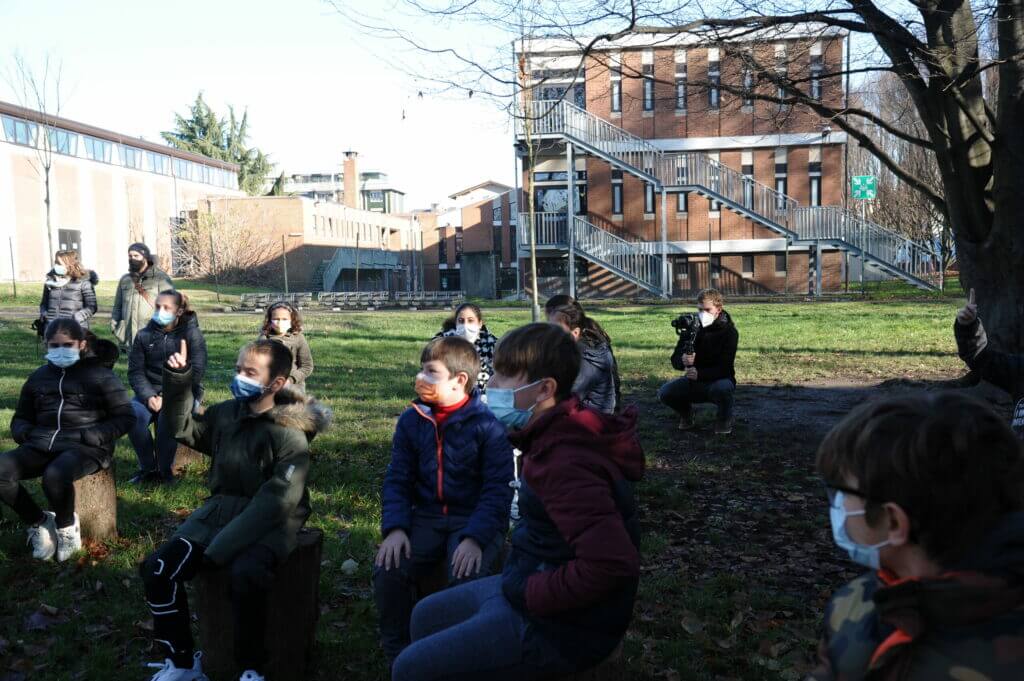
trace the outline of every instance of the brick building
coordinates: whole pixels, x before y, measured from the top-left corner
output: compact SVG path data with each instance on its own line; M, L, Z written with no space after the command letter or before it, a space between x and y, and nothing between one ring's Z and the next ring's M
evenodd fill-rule
M529 244L531 223L536 227L539 283L544 294L567 290L582 296L650 294L687 296L709 285L737 294L837 292L851 273L850 253L869 266L925 287L930 263L928 250L843 210L845 136L804 107L790 107L748 95L785 93L776 81L755 75L767 65L827 105L843 106L842 79L824 75L842 71L844 32L807 25L758 36L711 44L693 36L633 35L612 44L603 43L581 63L579 43L550 38L518 42L529 63L530 80L523 89L516 137L524 188L532 185L534 209L525 206L518 239L521 246ZM523 265L522 288L532 287Z

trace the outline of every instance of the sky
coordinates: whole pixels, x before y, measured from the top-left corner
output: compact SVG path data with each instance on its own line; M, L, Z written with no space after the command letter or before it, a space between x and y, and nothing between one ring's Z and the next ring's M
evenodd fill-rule
M422 82L393 65L402 47L358 31L320 0L178 0L168 3L111 0L0 0L0 100L19 103L7 77L15 51L37 66L46 54L63 62L64 117L154 141L173 126L175 112L185 114L199 91L217 111L249 110L250 142L270 154L277 172L297 173L339 171L345 149L360 152L360 169L388 172L392 186L406 192L406 209L444 203L448 195L488 179L513 184L514 160L508 116L496 102L459 94L438 95L426 90ZM415 29L426 40L456 48L503 41L504 37L462 29L444 31L421 20ZM347 7L379 11L383 0L342 0ZM417 59L424 69L444 68L428 56Z

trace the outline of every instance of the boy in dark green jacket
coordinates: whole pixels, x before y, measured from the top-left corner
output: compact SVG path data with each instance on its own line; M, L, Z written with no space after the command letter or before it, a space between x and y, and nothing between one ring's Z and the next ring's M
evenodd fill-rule
M236 399L216 404L200 415L192 414L192 379L186 343L168 360L164 373L164 410L178 441L212 457L208 483L211 495L176 532L172 539L147 558L141 568L148 603L154 618L154 637L167 654L153 681L205 681L190 632L188 604L183 582L192 579L204 565L230 569L235 623L235 657L246 681L262 681L261 670L267 659L264 636L267 614L267 593L273 582L275 569L295 547L296 535L311 513L306 479L310 463L309 440L329 425L330 411L315 400L287 386L293 358L283 345L262 339L246 346L240 352L231 390Z

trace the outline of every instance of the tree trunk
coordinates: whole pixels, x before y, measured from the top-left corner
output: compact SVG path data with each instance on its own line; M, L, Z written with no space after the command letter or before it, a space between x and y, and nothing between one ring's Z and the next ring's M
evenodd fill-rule
M51 222L51 204L50 179L51 165L48 163L44 165L44 174L45 196L44 200L46 216L46 225L50 263L54 263L55 254Z

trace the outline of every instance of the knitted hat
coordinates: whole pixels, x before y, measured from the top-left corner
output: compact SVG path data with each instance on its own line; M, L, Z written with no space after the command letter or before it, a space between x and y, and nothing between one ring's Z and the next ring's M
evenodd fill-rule
M138 253L146 259L150 265L154 265L154 259L148 246L141 242L137 242L130 245L128 249L129 253L133 251Z

